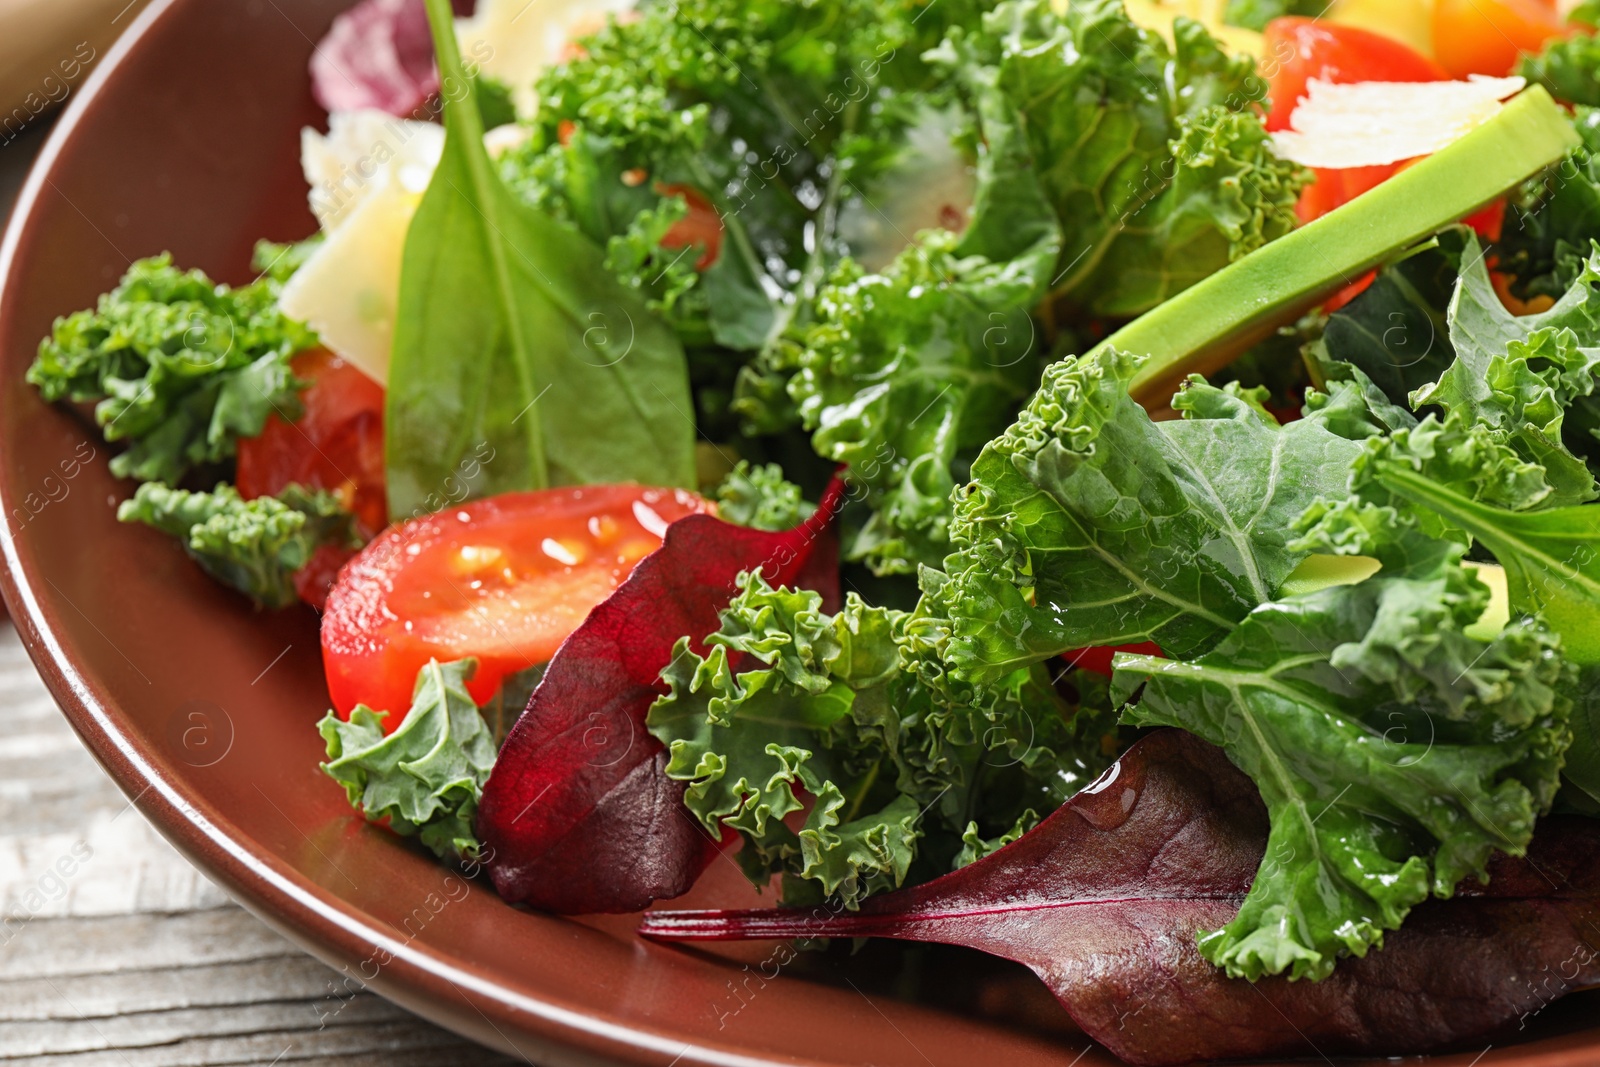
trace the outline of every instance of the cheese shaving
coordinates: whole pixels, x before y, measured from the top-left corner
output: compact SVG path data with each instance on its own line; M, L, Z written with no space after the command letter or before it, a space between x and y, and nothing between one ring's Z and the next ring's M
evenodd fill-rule
M1291 129L1273 134L1274 146L1280 156L1305 166L1322 169L1341 169L1391 164L1437 152L1494 116L1506 99L1521 91L1527 82L1522 77L1494 78L1474 75L1467 81L1416 83L1372 82L1337 84L1319 79L1309 81L1308 92L1291 115Z

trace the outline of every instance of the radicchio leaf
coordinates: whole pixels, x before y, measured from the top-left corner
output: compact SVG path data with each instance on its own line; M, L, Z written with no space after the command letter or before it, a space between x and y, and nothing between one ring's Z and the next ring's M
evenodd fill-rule
M329 112L373 107L396 116L409 116L439 88L439 76L434 61L434 50L423 0L364 0L335 18L330 29L314 53L310 63L313 96Z
M504 899L563 914L630 912L685 892L715 855L717 844L696 825L683 802L684 784L665 776L666 750L644 727L648 708L668 689L659 679L680 636L700 640L717 629L740 572L760 569L770 582L818 589L835 611L839 599L836 548L830 525L844 498L843 484L835 479L812 518L794 529L775 533L737 526L706 515L691 515L670 525L661 549L645 558L610 598L598 606L558 650L528 706L508 735L479 803L478 831L495 885Z
M963 945L1018 961L1039 974L1086 1033L1131 1064L1163 1065L1226 1057L1418 1052L1491 1034L1577 987L1600 979L1600 822L1563 816L1543 821L1525 860L1495 856L1487 885L1464 883L1455 899L1423 903L1381 949L1345 962L1324 982L1230 979L1199 956L1195 935L1233 917L1262 857L1268 824L1256 791L1217 749L1180 730L1147 735L1106 774L1020 840L963 869L917 887L869 899L853 914L827 908L726 912L655 912L645 917L639 933L662 940L872 936Z

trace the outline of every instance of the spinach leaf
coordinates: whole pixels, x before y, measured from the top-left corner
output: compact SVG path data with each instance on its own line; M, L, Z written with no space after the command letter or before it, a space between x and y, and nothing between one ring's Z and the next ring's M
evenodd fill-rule
M487 443L497 454L470 487L474 496L553 485L632 481L668 486L692 485L694 428L684 353L674 333L605 267L603 252L591 241L516 197L501 181L482 143L482 123L456 50L448 0L429 0L429 12L444 78L467 89L445 105L447 135L443 156L408 231L386 411L388 489L392 515L410 514L453 475L464 458Z

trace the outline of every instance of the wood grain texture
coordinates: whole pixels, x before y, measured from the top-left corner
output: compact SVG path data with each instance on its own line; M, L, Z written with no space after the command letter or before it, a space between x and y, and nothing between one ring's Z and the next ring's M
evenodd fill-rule
M513 1062L424 1022L370 993L346 990L335 972L304 954L237 906L174 851L140 816L84 750L47 694L9 623L0 623L0 1063L62 1067L186 1067L190 1065L338 1064L342 1067L452 1067Z

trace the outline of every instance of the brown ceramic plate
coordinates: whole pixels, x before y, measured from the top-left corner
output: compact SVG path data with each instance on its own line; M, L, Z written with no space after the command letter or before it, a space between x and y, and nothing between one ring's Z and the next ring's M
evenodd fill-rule
M162 0L147 10L70 105L22 195L0 256L0 507L4 525L4 596L47 683L84 741L137 805L182 851L257 915L341 971L339 993L365 984L437 1023L541 1064L664 1064L1089 1065L1115 1062L1086 1044L1026 971L967 955L876 943L858 957L822 955L769 981L757 975L771 947L754 945L720 956L642 942L628 917L579 922L511 910L484 885L465 882L407 845L359 821L316 765L322 749L313 725L327 707L313 614L306 610L259 614L202 575L167 537L115 523L114 506L128 491L106 471L107 448L70 412L44 405L22 377L53 317L92 304L134 258L165 250L223 280L244 281L253 240L299 238L313 229L298 168L298 129L322 120L307 91L306 61L340 3L329 0ZM1595 1001L1576 997L1541 1014L1541 1034L1509 1047L1437 1058L1436 1065L1571 1065L1600 1063L1600 1032L1584 1030ZM732 865L719 864L688 903L747 903ZM333 984L319 1012L338 1024Z

